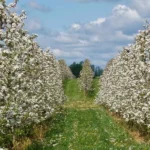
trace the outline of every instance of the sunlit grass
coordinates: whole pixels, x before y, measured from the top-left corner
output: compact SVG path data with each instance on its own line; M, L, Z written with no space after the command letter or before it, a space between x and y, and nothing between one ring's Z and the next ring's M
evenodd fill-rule
M86 95L86 99L84 99L84 95L82 91L78 87L77 80L73 80L67 81L64 84L65 92L69 100L65 103L64 108L60 113L57 113L55 117L51 123L48 131L45 135L45 137L42 142L35 141L27 150L150 150L149 145L136 143L134 139L129 135L127 131L123 128L108 114L104 108L96 106L93 101L95 96L98 89L96 88L89 94L91 95ZM97 78L94 82L94 87L97 87L98 81Z

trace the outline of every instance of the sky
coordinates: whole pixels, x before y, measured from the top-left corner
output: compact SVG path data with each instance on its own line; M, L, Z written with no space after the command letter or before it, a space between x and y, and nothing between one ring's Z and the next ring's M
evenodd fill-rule
M51 51L56 57L58 59L65 59L68 65L72 64L74 61L78 62L82 61L86 59L90 59L91 63L104 68L108 61L112 58L116 56L123 48L125 46L134 42L135 35L138 33L138 30L142 30L146 20L150 21L150 0L19 0L18 4L15 9L19 14L23 10L25 10L27 14L27 18L25 21L25 27L30 33L34 33L38 34L37 40L42 48L50 47ZM8 0L7 3L12 2L12 0Z

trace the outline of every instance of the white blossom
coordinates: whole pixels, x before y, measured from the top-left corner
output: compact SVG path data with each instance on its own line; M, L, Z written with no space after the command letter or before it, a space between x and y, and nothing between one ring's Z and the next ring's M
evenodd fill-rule
M74 77L74 76L71 71L71 70L67 65L65 61L66 60L59 60L59 65L61 72L62 80L67 79L73 79Z
M113 111L118 113L121 114L126 121L133 121L138 124L142 124L147 126L149 129L150 125L150 70L150 45L148 44L150 41L150 25L148 25L148 26L145 30L139 31L138 35L136 36L134 44L132 44L127 47L125 47L123 51L117 56L111 60L110 60L105 69L101 78L100 79L100 86L101 84L100 90L97 96L96 101L97 103L106 105L107 106Z
M4 44L0 51L0 128L0 135L15 134L15 129L18 128L22 129L22 127L32 124L41 122L51 116L56 110L62 104L65 99L64 92L63 93L61 74L58 61L55 58L50 52L44 52L33 39L36 38L36 35L31 35L23 29L24 24L25 12L23 11L21 15L16 14L11 12L10 9L16 5L16 2L11 4L7 6L5 1L0 2L0 17L2 24L0 27L0 36L1 40Z

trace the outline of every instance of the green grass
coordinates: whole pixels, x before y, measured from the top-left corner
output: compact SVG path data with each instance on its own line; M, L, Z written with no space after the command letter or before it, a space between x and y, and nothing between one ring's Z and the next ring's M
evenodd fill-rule
M84 100L84 92L79 89L78 83L77 79L72 79L74 80L68 80L64 81L65 96L66 94L68 98L70 103L74 101L80 101ZM96 96L96 95L99 89L98 87L99 81L98 77L97 79L94 79L93 82L92 86L92 90L87 94L86 101L92 101L92 104L95 96Z
M69 99L64 106L62 112L57 113L55 117L51 123L43 141L38 142L38 141L34 142L27 150L149 150L150 146L143 144L139 144L134 141L127 132L127 131L120 126L114 120L111 116L109 116L105 109L100 107L96 106L93 101L96 94L98 90L97 86L98 82L98 79L94 80L93 85L95 88L91 93L87 95L85 100L83 92L79 90L77 80L73 79L75 80L65 81L64 85L65 93Z

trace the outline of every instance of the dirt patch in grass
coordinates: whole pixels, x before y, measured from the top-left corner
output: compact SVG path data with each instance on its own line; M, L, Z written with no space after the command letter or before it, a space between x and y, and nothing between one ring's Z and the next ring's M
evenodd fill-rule
M36 140L37 141L42 141L44 138L44 136L48 129L48 126L44 124L40 125L35 125L33 128L33 136L29 137L23 137L19 139L17 139L14 141L12 150L26 150L26 148L30 145L31 145L32 142Z
M94 104L95 103L88 101L83 101L85 100L81 101L77 101L65 104L64 107L65 108L70 108L83 109L92 109L99 108L99 106Z

